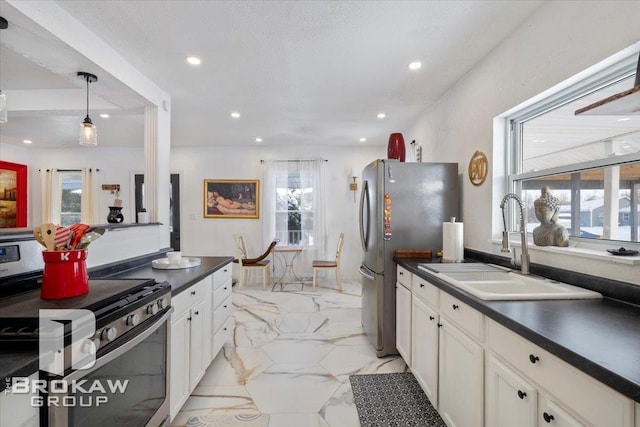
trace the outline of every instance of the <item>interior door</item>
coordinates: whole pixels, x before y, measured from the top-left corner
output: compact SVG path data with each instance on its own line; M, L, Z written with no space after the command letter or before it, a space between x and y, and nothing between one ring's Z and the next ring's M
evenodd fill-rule
M180 241L180 174L170 174L170 225L170 245L174 250L179 251L181 246ZM135 194L135 213L140 212L144 207L144 174L135 174L134 178Z

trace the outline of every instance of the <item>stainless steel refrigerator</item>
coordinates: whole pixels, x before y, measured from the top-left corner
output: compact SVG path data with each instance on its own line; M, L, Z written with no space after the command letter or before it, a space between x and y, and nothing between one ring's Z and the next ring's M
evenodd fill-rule
M378 357L397 353L396 346L396 315L395 296L396 266L393 260L395 249L428 249L433 251L433 255L442 248L442 223L458 216L459 204L458 163L407 163L394 160L377 160L365 167L362 176L362 189L360 205L360 232L363 251L363 260L360 269L362 280L362 325L377 351Z

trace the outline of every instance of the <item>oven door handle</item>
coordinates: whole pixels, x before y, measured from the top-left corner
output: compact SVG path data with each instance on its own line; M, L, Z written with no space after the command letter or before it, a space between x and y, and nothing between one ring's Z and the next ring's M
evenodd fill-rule
M166 322L175 308L171 307L162 316L156 319L154 324L146 329L141 333L130 340L114 349L108 353L97 359L92 367L88 369L80 369L73 372L64 378L66 381L71 381L79 379L85 376L89 373L105 365L123 354L144 340L152 334Z

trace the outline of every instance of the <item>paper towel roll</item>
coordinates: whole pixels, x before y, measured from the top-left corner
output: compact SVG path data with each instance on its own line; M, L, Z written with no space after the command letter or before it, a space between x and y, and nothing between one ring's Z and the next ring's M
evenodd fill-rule
M459 222L443 222L443 260L450 262L461 262L464 260L463 233L463 223Z

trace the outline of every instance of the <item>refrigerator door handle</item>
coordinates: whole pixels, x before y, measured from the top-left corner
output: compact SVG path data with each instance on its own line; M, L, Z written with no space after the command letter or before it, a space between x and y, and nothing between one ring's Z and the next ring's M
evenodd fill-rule
M369 280L374 281L375 279L374 274L371 270L364 266L361 266L359 270L359 271L361 275Z
M360 208L360 216L359 220L360 230L360 234L363 251L366 252L368 251L369 243L369 232L371 227L370 220L370 201L368 181L365 180L363 184L363 189L361 193ZM366 208L366 231L365 228L365 224L364 220L365 212Z

